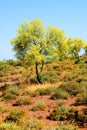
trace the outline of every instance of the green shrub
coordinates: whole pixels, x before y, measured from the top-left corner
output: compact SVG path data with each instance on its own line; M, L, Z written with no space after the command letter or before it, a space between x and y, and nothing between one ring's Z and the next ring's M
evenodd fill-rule
M58 76L55 72L51 71L47 72L49 73L44 72L46 73L41 73L40 76L43 81L46 82L54 83L58 81Z
M40 95L40 94L43 90L43 88L41 89L39 88L35 90L36 91L31 92L31 96L34 97Z
M25 121L25 125L24 130L46 130L46 126L44 122L40 120L36 119L33 119Z
M2 123L0 126L0 130L23 130L22 127L19 126L14 123Z
M16 106L27 105L31 105L31 99L27 97L22 97L16 101L15 104L12 104Z
M79 95L78 93L75 103L75 105L86 105L87 107L87 88L86 83L83 87L82 85L82 91Z
M72 124L66 123L68 124L61 123L60 122L55 130L79 130L78 126L75 126L75 125L71 123Z
M11 93L8 93L2 97L2 100L14 100L18 97L17 96Z
M55 92L51 97L51 99L57 100L58 99L67 99L69 96L68 92L67 92L64 90L60 88L59 88L55 90Z
M63 105L66 101L65 99L58 99L57 102L59 106Z
M56 88L50 87L46 88L39 88L34 91L31 95L33 96L42 95L49 95L53 93L54 93L55 89Z
M81 113L83 114L79 114L78 117L77 121L78 125L83 126L81 127L86 127L87 129L87 114L86 116L84 112Z
M75 119L76 114L75 116L76 112L77 111L67 106L59 106L59 107L53 110L48 117L50 120L62 120L60 121L71 119Z
M76 79L78 77L78 73L74 72L73 73L71 72L64 77L64 82L71 82L71 81Z
M39 100L39 101L36 102L32 109L34 111L44 111L45 110L47 106L44 102Z
M15 122L19 124L24 122L25 119L27 119L27 115L25 111L23 110L11 110L8 116L7 116L5 121L10 122Z
M75 103L75 105L86 105L87 107L87 82L83 81L80 83L81 92L77 95L77 97Z
M8 85L6 89L3 93L3 97L1 97L5 100L13 100L17 98L18 95L19 97L19 90L17 86L15 85L10 85L9 87Z
M48 87L44 89L42 90L44 91L40 92L40 95L49 95L53 93L54 93L55 89L55 88L52 87Z
M10 85L12 86L8 86L5 93L9 93L13 94L17 96L19 96L19 91L18 86L14 85Z
M32 78L30 78L30 83L33 84L38 84L38 81L36 77Z
M30 95L31 93L30 88L26 88L26 89L23 93L23 95Z
M76 107L78 105L86 105L87 107L87 93L83 94L85 93L81 94L79 94L76 99L75 103Z
M74 81L69 81L67 82L62 84L60 87L61 88L69 93L69 94L73 95L77 96L76 95L82 91L81 87L78 85L80 84Z

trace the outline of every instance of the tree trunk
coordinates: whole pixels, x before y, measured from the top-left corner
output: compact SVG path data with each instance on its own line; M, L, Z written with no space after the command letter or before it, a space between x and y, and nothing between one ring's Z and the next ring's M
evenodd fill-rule
M76 54L72 49L72 51L76 59L76 63L78 63L80 61L79 56L80 55Z
M43 83L41 79L40 78L38 67L38 64L37 61L35 65L37 66L35 66L36 70L36 74L38 82L42 84Z

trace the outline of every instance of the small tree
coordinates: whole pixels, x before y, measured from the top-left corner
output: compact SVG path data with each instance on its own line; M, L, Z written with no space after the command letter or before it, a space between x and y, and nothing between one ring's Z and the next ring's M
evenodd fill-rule
M20 60L24 61L25 60L29 61L34 64L35 64L36 74L37 78L40 84L41 83L43 82L41 78L40 77L40 73L42 72L44 63L51 61L49 60L53 60L57 57L58 58L59 53L61 50L61 54L63 49L61 49L64 37L64 34L55 27L47 27L47 28L45 31L42 21L40 19L36 19L30 22L25 22L24 24L20 24L18 31L17 29L17 34L16 38L14 38L11 42L13 46L14 51L16 51L16 57Z
M79 52L80 54L82 47L83 49L84 43L82 39L74 38L76 39L69 38L67 41L68 49L69 47L69 53L68 51L69 56L76 58L77 62L79 61Z

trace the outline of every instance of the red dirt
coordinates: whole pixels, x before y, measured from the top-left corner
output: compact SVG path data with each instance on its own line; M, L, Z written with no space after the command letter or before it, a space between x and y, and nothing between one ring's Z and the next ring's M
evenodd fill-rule
M6 103L8 108L10 109L8 110L15 109L22 109L26 111L30 119L36 118L42 120L49 126L53 126L57 125L58 121L54 121L47 119L47 116L51 113L49 112L53 111L54 108L58 107L58 102L56 100L52 100L51 101L50 96L35 96L37 97L32 97L31 100L32 100L32 104L30 105L23 106L25 105L21 106L14 106L12 105L16 102L13 100L12 100ZM36 101L37 101L40 100L44 102L45 102L45 103L47 106L46 110L42 111L33 111L31 110L34 105ZM69 97L65 103L65 105L69 105L68 106L72 105L75 101L75 97L73 96L71 97ZM78 108L78 110L81 110L85 107L83 106L80 106L75 108ZM5 115L6 117L8 113L7 112L4 116L4 114L2 115L2 119L5 119ZM87 130L87 128L82 128L79 130ZM29 98L31 97L29 96L28 96Z

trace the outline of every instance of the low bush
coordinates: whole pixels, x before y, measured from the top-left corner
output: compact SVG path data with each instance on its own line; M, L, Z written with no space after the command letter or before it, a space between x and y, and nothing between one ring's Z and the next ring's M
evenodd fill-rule
M79 94L77 96L75 103L75 105L86 105L87 107L87 86L84 85L82 88L82 92Z
M51 71L50 70L47 74L46 72L40 74L41 79L45 82L48 82L53 83L57 82L59 78L58 77L58 76L55 72Z
M8 122L15 122L19 124L23 123L25 119L26 120L27 119L27 115L25 111L23 110L17 110L13 109L15 110L11 110L8 116L7 116L5 121Z
M17 96L19 96L19 91L18 86L14 85L10 85L12 86L8 86L5 92L5 93L9 93L13 94Z
M34 78L30 78L30 83L33 84L38 84L38 81L36 77L32 77Z
M7 100L13 100L17 98L18 95L19 97L19 91L18 86L14 85L9 85L11 86L7 86L6 90L3 92L2 99Z
M87 107L87 92L85 96L85 94L79 94L76 99L75 104L76 106L81 105L86 105Z
M59 87L66 91L71 95L74 95L75 96L82 91L81 87L80 87L79 83L78 83L75 81L69 81L64 83Z
M76 118L76 110L71 108L67 106L59 106L59 107L53 110L48 117L48 119L53 120L59 120L63 121L66 120L70 120L68 119L72 120Z
M23 130L22 127L19 126L14 123L2 123L0 126L0 130Z
M58 99L57 102L59 106L63 105L66 101L65 99Z
M32 108L32 111L44 111L47 107L47 106L44 102L39 100L39 102L38 100Z
M55 130L79 130L78 126L75 126L72 122L71 124L69 123L65 124L63 123L59 123Z
M77 122L80 126L85 127L87 128L87 108L83 109L82 113L78 115L78 119Z
M36 119L33 119L25 121L24 125L25 124L24 130L46 130L46 125L43 121Z
M42 95L49 95L53 93L54 93L55 89L56 88L50 87L46 88L39 88L34 91L31 95L33 96Z
M12 105L16 106L27 105L31 105L31 103L32 103L30 98L26 97L22 97L16 101L15 104Z
M57 89L56 89L54 93L51 97L51 99L57 100L58 99L67 99L69 96L68 92L67 92L64 90L60 88L59 88Z
M8 93L2 97L2 100L14 100L18 97L17 96L11 93Z
M30 88L26 88L26 89L23 93L23 95L30 95L31 93L31 92Z

